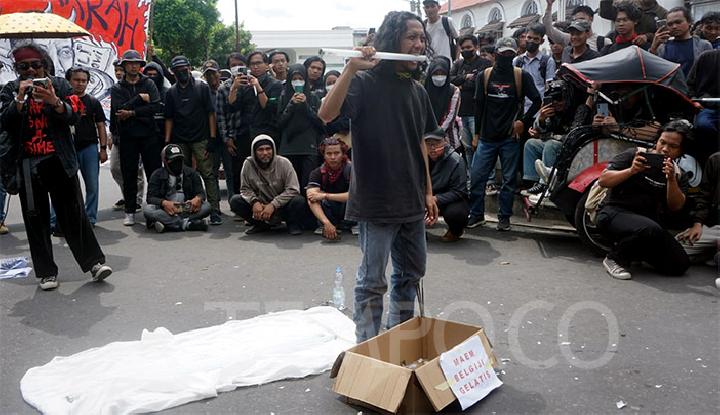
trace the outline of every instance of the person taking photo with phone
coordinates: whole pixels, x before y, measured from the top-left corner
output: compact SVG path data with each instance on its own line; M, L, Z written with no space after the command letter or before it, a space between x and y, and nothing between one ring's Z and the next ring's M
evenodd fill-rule
M656 55L672 62L679 63L686 77L688 76L693 65L698 58L702 53L713 49L711 43L697 36L693 36L691 32L692 18L689 10L684 7L676 7L667 12L667 19L658 20L658 28L656 32L649 51Z

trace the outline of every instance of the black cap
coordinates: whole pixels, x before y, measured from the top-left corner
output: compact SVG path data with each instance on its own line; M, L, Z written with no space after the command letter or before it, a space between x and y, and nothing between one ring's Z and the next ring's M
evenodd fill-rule
M175 144L168 144L163 148L163 152L164 160L167 162L171 161L171 160L184 157L183 154L182 149L179 145Z
M439 5L438 1L436 0L424 0L423 3L423 5L426 5L430 3L438 4Z
M180 55L172 58L171 63L171 68L174 68L182 66L190 66L190 62L187 57L183 56L184 55Z

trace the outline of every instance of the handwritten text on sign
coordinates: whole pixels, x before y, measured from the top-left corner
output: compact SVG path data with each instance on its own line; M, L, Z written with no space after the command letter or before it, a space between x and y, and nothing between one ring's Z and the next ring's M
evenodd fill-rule
M491 391L503 385L496 375L481 341L478 336L471 336L470 338L440 356L440 366L454 394L458 398L463 410L487 396Z

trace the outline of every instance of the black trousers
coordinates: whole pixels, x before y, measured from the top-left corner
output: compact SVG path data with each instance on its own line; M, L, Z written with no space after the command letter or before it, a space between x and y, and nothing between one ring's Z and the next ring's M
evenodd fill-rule
M290 155L286 156L291 162L298 178L301 192L304 195L306 191L306 187L309 181L309 174L320 165L320 159L319 155Z
M629 266L632 261L643 261L648 263L660 273L665 275L678 276L683 275L690 265L689 257L680 243L658 223L649 218L615 206L605 206L598 212L597 219L598 229L615 244L608 256L622 266Z
M29 211L28 200L25 186L21 186L20 197L24 222L36 276L40 278L59 275L53 256L50 225L50 205L48 195L52 199L56 214L57 222L76 261L84 272L89 272L94 265L105 262L105 257L98 243L86 213L77 174L69 178L60 161L56 156L39 164L36 172L31 175L34 211ZM23 176L23 180L29 179ZM129 200L135 200L132 196Z
M273 223L281 221L285 221L288 226L296 225L308 230L308 222L311 217L314 224L314 217L311 215L305 199L299 195L294 197L284 206L276 210L270 222ZM230 203L231 210L240 217L254 225L261 223L263 222L255 220L252 216L252 206L247 202L239 194L232 197Z
M464 229L468 222L469 208L469 203L465 200L460 200L444 205L438 205L439 213L444 219L450 231L455 235L460 236L464 231Z
M122 137L120 148L120 160L123 179L123 197L125 201L125 213L135 213L136 209L137 179L137 171L140 158L142 156L143 168L146 175L146 179L148 183L153 172L162 166L161 157L161 152L163 147L163 143L156 135L146 137Z
M234 140L236 147L236 154L232 157L232 161L233 193L236 195L240 193L241 179L241 171L246 158L251 155L250 141L249 137L239 137Z

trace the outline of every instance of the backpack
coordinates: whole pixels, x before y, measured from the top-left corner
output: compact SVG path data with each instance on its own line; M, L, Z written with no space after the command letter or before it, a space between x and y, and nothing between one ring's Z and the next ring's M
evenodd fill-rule
M457 49L458 49L456 40L453 35L452 31L450 27L450 23L447 16L442 16L441 21L446 34L449 40L450 51L451 53L451 62L457 57ZM425 19L423 24L427 25L428 21L429 20Z
M541 53L540 56L540 73L543 79L544 82L546 78L547 69L547 65L550 58L550 56L543 53ZM524 67L524 59L520 58L519 60L518 58L515 64L515 67L522 68Z
M600 53L605 46L605 37L606 36L598 35L596 39L596 44L597 52Z

